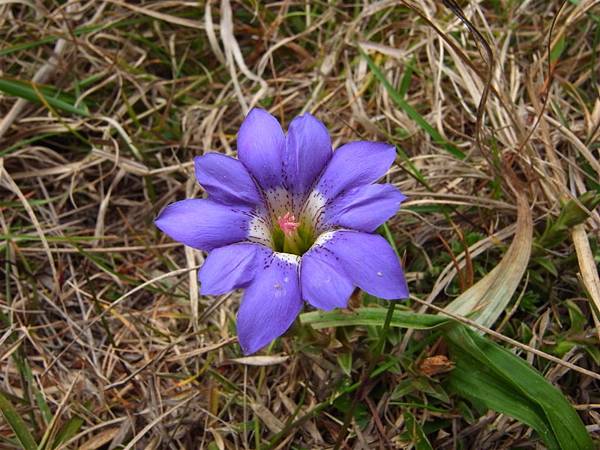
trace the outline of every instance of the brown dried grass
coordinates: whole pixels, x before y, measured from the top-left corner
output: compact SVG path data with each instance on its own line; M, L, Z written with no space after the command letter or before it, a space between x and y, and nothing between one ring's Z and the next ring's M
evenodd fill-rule
M343 375L335 359L345 348L332 334L320 353L303 352L294 339L282 338L278 351L289 358L260 360L266 367L240 363L234 327L239 292L216 298L199 297L195 270L202 262L202 254L172 243L151 224L158 211L173 200L203 195L192 176L192 157L207 151L235 152L235 134L247 109L261 103L286 124L299 112L312 111L330 128L335 145L358 138L389 141L402 148L427 181L429 190L408 174L400 159L388 176L411 199L390 225L400 248L411 247L410 257L426 262L408 274L413 293L423 299L433 292L428 277L440 275L429 302L444 306L453 295L447 289L452 280L482 254L492 258L515 231L515 189L526 193L537 229L560 211L561 201L579 196L599 177L598 148L600 113L593 32L600 11L591 0L560 6L552 2L472 2L463 13L490 45L494 60L488 98L480 106L491 59L461 21L438 2L420 0L413 3L386 1L355 5L318 2L129 2L113 0L65 3L0 2L0 32L4 49L53 37L59 39L1 56L1 75L43 83L73 93L94 112L87 118L66 115L8 96L0 97L0 152L2 263L0 306L7 319L0 337L0 390L25 400L18 409L40 436L49 429L48 442L70 417L83 418L82 428L61 448L257 448L291 421L326 401ZM434 448L452 448L459 439L476 449L531 445L531 431L514 420L491 412L470 425L457 414L416 410L419 421L442 416L452 423L439 432ZM365 428L354 423L344 445L351 448L408 447L397 439L405 427L402 410L385 395L367 405L372 417ZM468 155L462 162L442 150L396 105L360 56L359 48L371 55L396 87L411 60L415 74L405 97L446 138ZM335 441L342 422L331 407L295 427L279 442L279 447L329 448ZM556 365L545 374L576 402L591 432L598 433L598 383ZM537 350L557 338L565 309L549 298L532 314L505 320L526 320L534 335L526 344ZM576 230L585 283L591 283L597 263L585 245L588 238L597 243L600 214L591 210L587 223ZM573 266L558 283L558 295L570 296L590 316L581 339L597 339L574 258ZM439 255L447 252L440 239L457 239L456 229L486 236L439 268ZM37 386L56 418L48 429L37 406L31 386ZM576 346L563 359L596 370L592 358ZM565 36L570 44L556 65L548 62L548 48ZM22 380L14 356L27 360L34 382ZM449 215L409 207L448 205L460 213ZM361 371L360 331L349 339L356 345L355 370ZM557 250L556 258L567 258L575 252L568 241ZM395 386L406 374L386 374L386 385ZM0 435L11 435L6 424L0 424Z

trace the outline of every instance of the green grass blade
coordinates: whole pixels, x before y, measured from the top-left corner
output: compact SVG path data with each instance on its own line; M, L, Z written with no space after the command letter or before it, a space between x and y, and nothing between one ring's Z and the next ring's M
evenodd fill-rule
M50 36L36 41L23 43L24 44L19 44L6 48L0 49L0 57L8 55L12 53L18 52L26 50L50 43L54 42L59 38L54 36Z
M563 35L556 43L552 48L550 54L550 62L554 64L555 63L559 60L562 54L566 47L567 42L565 36Z
M394 88L372 59L366 53L361 50L361 55L366 61L370 69L374 75L384 87L396 105L400 108L416 123L427 133L429 134L435 143L440 145L447 151L458 159L465 159L466 155L454 145L448 142L432 125L427 122L425 118L404 99Z
M45 86L37 86L35 90L31 83L18 80L4 78L0 78L0 91L4 92L9 95L19 97L32 102L40 104L47 104L56 109L70 113L86 117L90 115L86 108L74 106L75 100L63 94L59 94L55 89Z
M23 380L24 379L29 387L29 389L33 394L44 422L47 424L52 421L53 416L49 407L44 397L38 388L37 382L35 380L32 373L31 368L27 359L21 357L20 364L18 364Z
M405 170L411 175L420 183L429 190L431 191L433 190L419 169L414 165L405 151L397 145L396 147L396 151L401 160L409 167Z
M62 427L58 433L54 442L52 446L53 449L59 447L61 443L66 442L78 433L84 421L81 417L75 416L67 421Z
M13 430L21 446L26 450L37 450L37 445L26 425L20 417L18 413L6 397L0 393L0 409L8 424Z
M300 319L302 324L309 324L317 329L330 327L349 326L381 326L386 322L387 308L367 307L351 311L344 311L338 310L327 312L317 311L301 314ZM424 314L402 311L394 311L389 325L393 327L417 329L429 329L448 322L448 319L441 316Z
M145 17L126 20L121 20L105 24L81 27L74 30L74 36L80 36L98 31L114 28L121 28L147 22L149 19ZM60 36L52 35L35 41L31 41L0 49L0 57L5 56L38 47L44 45L52 43L60 39Z
M580 418L561 392L523 360L488 339L481 336L466 327L457 325L451 328L446 335L452 359L456 365L449 377L450 386L462 396L486 407L512 416L532 427L537 431L550 449L593 449L593 444Z
M403 98L405 98L410 86L412 80L412 76L414 71L415 58L413 54L413 57L408 62L405 66L405 70L401 79L400 84L398 91L399 95Z
M404 416L406 423L406 427L415 449L418 450L433 450L431 445L421 426L415 418L413 414L408 411L404 412Z

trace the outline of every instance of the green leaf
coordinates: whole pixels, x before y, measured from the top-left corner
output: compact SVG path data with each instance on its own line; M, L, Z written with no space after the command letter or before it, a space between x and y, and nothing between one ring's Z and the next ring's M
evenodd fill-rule
M0 91L4 92L10 95L22 98L29 101L40 104L47 104L56 109L62 110L69 113L87 117L89 113L86 108L74 106L75 100L69 96L67 96L48 86L39 86L33 87L32 83L19 80L3 78L0 77Z
M337 360L340 367L346 376L350 377L351 376L352 368L352 355L351 351L346 353L342 353L338 355L337 356Z
M560 57L566 47L566 40L564 34L556 43L552 48L550 52L550 59L551 63L556 63Z
M600 203L600 192L588 191L577 198L577 201L572 199L567 201L563 206L559 215L555 220L549 220L543 233L535 242L538 253L544 250L556 247L568 239L570 229L584 222L588 219L588 211L593 211Z
M318 329L332 327L360 325L365 326L382 326L385 322L387 313L387 309L374 307L365 307L353 311L337 310L328 312L316 311L305 313L300 315L300 320L302 324L309 324ZM395 327L417 329L427 329L435 327L448 322L447 318L442 316L423 314L396 310L393 314L390 322L390 326Z
M584 329L587 322L587 318L586 317L576 303L571 300L567 300L565 303L568 309L569 316L571 325L568 333L581 333Z
M449 403L450 401L449 395L446 392L439 384L431 382L430 380L424 377L420 377L413 380L413 384L415 389L421 392L425 392L431 396L440 400L445 403Z
M398 94L403 98L406 96L412 80L412 75L414 71L415 57L414 55L409 62L405 66L405 70L400 82L400 85L398 90Z
M62 443L67 441L77 434L81 427L84 421L81 417L75 416L67 421L61 428L57 435L52 447L52 448L56 448Z
M12 405L5 396L0 393L0 409L8 424L12 429L21 445L26 450L37 450L37 445L26 425Z
M371 416L369 412L365 403L360 403L353 405L352 397L348 395L343 395L336 399L333 403L333 405L336 409L345 414L349 412L351 413L357 424L363 430L369 423Z
M360 50L361 55L366 61L370 69L374 75L384 87L392 99L400 109L404 110L405 113L427 133L429 134L435 143L440 145L448 152L457 158L463 160L467 156L454 145L450 143L441 135L439 131L430 124L427 121L414 107L409 104L391 84L375 63L364 51Z
M595 365L600 365L600 349L593 345L585 345L584 348L586 351L594 361Z
M430 443L425 434L421 426L415 418L413 414L408 411L404 412L404 417L406 425L407 430L412 443L413 443L416 450L433 450Z
M540 435L549 449L593 449L593 444L582 421L562 393L523 360L488 339L481 336L462 325L457 325L449 329L446 335L452 360L457 364L448 379L449 387L464 397L487 408L509 415L534 428Z
M558 277L558 270L556 266L552 260L546 257L537 257L532 259L532 262L534 262L538 264L551 274L556 277Z
M18 365L19 366L19 370L23 378L27 383L30 389L33 393L40 412L45 423L46 424L50 423L53 417L50 409L44 397L40 391L34 377L27 359L23 358Z

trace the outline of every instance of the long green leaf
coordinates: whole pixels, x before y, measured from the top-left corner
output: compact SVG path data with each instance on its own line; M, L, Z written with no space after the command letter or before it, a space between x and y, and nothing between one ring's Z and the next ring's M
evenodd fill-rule
M351 311L347 311L337 310L329 312L316 311L302 314L300 317L301 324L309 324L317 329L331 327L363 325L361 326L382 326L385 322L387 312L387 308L366 307ZM390 322L390 326L394 327L418 329L428 329L448 322L448 319L441 316L422 314L404 311L394 311Z
M505 349L462 325L457 325L450 328L446 335L452 359L456 366L449 376L450 387L462 396L493 410L504 413L518 419L536 430L550 449L586 450L594 448L592 442L582 421L562 393L523 360Z
M0 409L10 427L12 428L19 442L25 450L37 450L37 445L26 425L12 405L6 397L0 393Z
M580 418L561 392L553 386L533 368L520 358L495 343L460 324L451 324L449 320L437 315L420 314L404 311L395 311L389 326L405 328L426 329L450 323L445 336L448 342L452 359L456 366L449 376L450 387L460 395L478 404L513 417L536 430L550 449L587 450L593 448L593 444ZM316 328L358 325L367 326L381 326L385 321L387 310L383 308L361 308L350 312L342 311L322 312L318 311L301 314L300 319L303 324L310 324Z
M540 434L550 449L558 449L558 444L550 428L544 419L543 411L534 404L514 390L503 379L498 377L492 370L483 365L479 371L474 368L481 364L478 360L471 357L468 352L460 353L462 351L454 348L452 352L453 361L456 365L449 379L449 385L452 390L461 396L470 400L477 405L508 415L533 428Z
M429 134L435 143L440 145L448 152L460 160L465 159L466 155L454 145L446 140L437 129L432 126L418 111L407 102L391 84L387 79L383 73L375 63L365 52L361 50L361 55L366 61L370 69L374 75L384 87L392 99L398 107L405 111L405 113L427 133Z
M10 95L22 98L26 100L40 104L46 103L52 107L67 112L85 117L89 116L89 112L85 109L80 107L74 106L74 100L62 94L58 94L56 90L46 86L38 86L34 89L31 83L20 80L0 78L0 91L4 92Z

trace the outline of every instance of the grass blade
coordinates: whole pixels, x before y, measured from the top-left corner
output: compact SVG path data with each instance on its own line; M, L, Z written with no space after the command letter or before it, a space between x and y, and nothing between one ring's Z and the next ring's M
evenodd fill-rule
M67 441L77 434L84 422L83 418L76 416L74 416L67 421L61 428L57 435L51 448L58 448L62 443Z
M412 413L406 411L404 415L408 432L414 446L415 450L433 450L433 449L422 428Z
M37 450L37 445L26 425L7 398L0 392L0 409L10 427L12 428L16 436L22 447L26 450Z
M143 17L142 18L128 19L124 19L99 25L85 26L76 29L72 32L76 36L80 36L96 32L113 28L123 28L143 23L148 21L148 19ZM61 37L57 35L51 35L35 41L30 41L1 49L0 50L0 57L4 57L14 53L16 53L56 42Z
M86 108L74 106L74 99L61 93L50 87L44 86L39 86L33 87L32 83L14 79L0 78L0 91L4 92L9 95L19 97L38 104L47 104L54 108L70 113L86 117L90 115Z
M533 368L520 358L486 338L463 326L458 325L451 328L446 335L452 359L456 366L449 376L450 387L462 396L487 408L510 415L535 429L550 449L593 449L593 444L580 418L561 392L553 386Z
M370 69L374 75L384 87L397 106L401 109L416 123L427 133L428 133L436 144L441 145L444 149L457 158L463 160L466 156L463 152L454 145L450 143L440 134L438 130L428 123L426 119L400 95L386 78L379 68L375 63L364 51L360 50L361 55L366 61Z
M366 307L351 311L347 311L337 310L328 312L316 311L305 313L300 315L300 320L302 324L310 324L316 329L332 327L360 325L363 326L381 326L386 322L387 308ZM394 311L389 325L393 327L417 329L429 329L448 322L448 319L440 316L401 311Z

